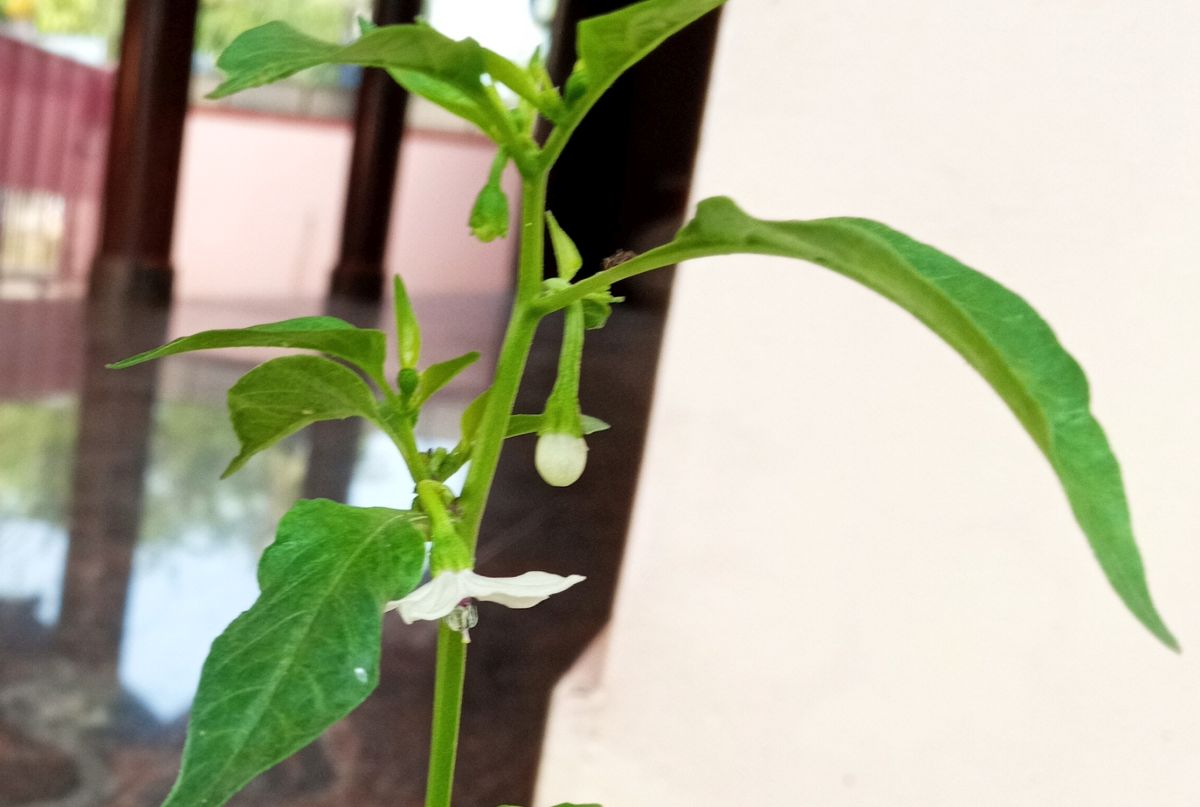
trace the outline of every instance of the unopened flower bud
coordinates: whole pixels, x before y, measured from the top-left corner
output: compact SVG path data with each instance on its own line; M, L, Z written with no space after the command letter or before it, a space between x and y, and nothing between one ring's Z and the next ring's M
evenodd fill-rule
M564 433L548 433L539 436L535 452L535 465L541 478L551 486L564 487L569 486L579 479L583 472L586 464L587 446L584 438Z

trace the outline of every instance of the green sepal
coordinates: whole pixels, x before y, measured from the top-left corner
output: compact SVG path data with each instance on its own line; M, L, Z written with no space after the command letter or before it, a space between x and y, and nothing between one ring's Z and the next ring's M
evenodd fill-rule
M515 414L510 417L505 436L508 438L541 432L546 424L546 414ZM597 418L585 415L580 415L581 432L580 436L585 436L611 428L609 424Z
M415 368L418 364L421 347L421 330L401 277L397 274L393 279L393 289L394 309L398 354L402 368Z
M227 477L238 470L256 453L314 422L358 416L378 423L378 408L374 394L357 374L340 364L318 356L289 356L266 362L243 376L228 392L229 417L242 449L230 463L221 478Z
M581 299L585 329L590 330L596 330L604 327L612 313L611 305L622 302L625 298L613 296L608 290L602 292L590 294Z
M1019 296L955 259L878 222L853 218L836 218L810 221L764 221L747 215L729 198L717 197L700 202L695 216L670 243L639 256L618 267L622 276L705 256L750 253L799 258L827 267L874 290L909 311L955 349L999 394L1044 454L1060 480L1076 518L1110 584L1136 618L1165 645L1177 650L1178 644L1153 604L1132 527L1120 469L1102 428L1090 411L1090 391L1085 375L1075 359L1064 349L1047 323Z
M573 241L560 226L556 219L550 211L546 211L545 216L549 231L551 243L556 263L558 278L565 281L570 281L582 266L582 257Z
M275 542L265 551L259 566L260 597L217 638L204 665L192 710L180 774L163 807L220 806L258 774L312 742L330 725L356 708L377 685L383 607L413 590L421 578L426 550L421 516L409 511L352 507L326 500L301 500L281 519Z
M421 374L419 383L409 405L412 410L418 409L430 398L463 370L478 360L481 355L477 352L473 351L452 359L429 366Z
M351 362L378 383L383 380L387 337L379 330L358 328L343 320L328 316L310 316L236 329L211 330L176 339L162 346L107 365L111 369L122 369L148 361L187 352L240 347L260 347L315 350Z

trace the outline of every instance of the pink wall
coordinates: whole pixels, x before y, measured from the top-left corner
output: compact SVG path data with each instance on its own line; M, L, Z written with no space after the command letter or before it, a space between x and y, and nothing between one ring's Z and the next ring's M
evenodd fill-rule
M189 114L184 147L175 250L178 295L181 300L220 299L319 298L324 292L336 255L351 142L349 125L197 109ZM471 239L465 224L475 195L486 177L494 148L484 138L409 130L403 143L387 270L402 273L413 296L502 293L508 286L513 247L511 239L484 245Z

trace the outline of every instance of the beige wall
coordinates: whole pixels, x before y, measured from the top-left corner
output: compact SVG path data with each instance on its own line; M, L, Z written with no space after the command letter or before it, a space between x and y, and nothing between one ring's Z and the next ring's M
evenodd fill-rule
M953 2L949 0L732 0L726 12L697 181L697 198L727 192L757 215L780 218L851 214L883 219L997 277L1035 303L1090 373L1098 414L1121 456L1154 592L1186 650L1179 658L1162 649L1126 614L1099 572L1047 466L1009 412L953 352L891 304L817 267L763 258L715 260L686 267L679 279L630 547L612 630L557 692L538 803L593 799L609 807L694 807L698 805L1195 807L1200 792L1200 418L1197 414L1200 278L1200 5L1189 2Z

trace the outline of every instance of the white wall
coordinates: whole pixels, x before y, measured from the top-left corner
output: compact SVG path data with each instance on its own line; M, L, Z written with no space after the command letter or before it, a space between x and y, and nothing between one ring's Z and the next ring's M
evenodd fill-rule
M1195 807L1200 795L1200 420L1197 416L1200 276L1200 5L1191 2L872 0L731 0L725 14L695 196L729 193L757 216L789 218L849 214L879 218L995 276L1035 304L1090 373L1097 412L1121 458L1154 594L1186 650L1180 658L1157 646L1108 589L1046 464L1005 407L957 355L893 305L818 267L764 258L714 260L685 267L679 277L629 552L612 630L557 692L538 804L595 800L609 807L728 805Z

